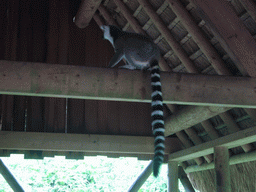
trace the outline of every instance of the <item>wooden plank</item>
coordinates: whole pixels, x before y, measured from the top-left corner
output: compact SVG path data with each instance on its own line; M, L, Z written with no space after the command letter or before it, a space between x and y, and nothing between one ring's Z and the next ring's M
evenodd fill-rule
M93 99L98 100L133 101L134 102L151 102L150 73L137 70L133 71L123 69L93 68L75 66L55 65L36 63L20 62L4 61L0 61L0 94L22 95L67 98ZM186 74L161 72L164 101L166 103L210 106L231 107L256 108L256 92L255 90L256 78L246 77L216 76L192 74Z
M40 97L29 97L28 100L27 117L27 122L26 131L35 132L44 132L45 130L45 126L44 115L43 110L44 112L44 98Z
M59 30L58 28L60 34L59 35L59 39L58 46L59 44L58 54L59 58L58 59L58 63L66 65L67 63L68 65L68 57L69 41L70 37L69 34L70 28L69 23L71 19L71 16L69 8L69 0L64 0L58 5L59 9Z
M0 149L17 150L57 151L84 152L93 152L114 153L118 153L143 154L154 155L154 137L134 136L122 136L100 135L75 134L53 133L22 132L0 131ZM166 154L179 150L181 147L177 138L166 138Z
M17 56L18 60L23 61L33 61L33 53L31 48L33 47L32 40L33 42L33 31L31 25L32 25L30 12L29 11L31 7L31 0L20 0L19 15L20 13L19 22L19 30Z
M68 110L67 119L67 132L70 133L86 133L87 131L85 125L85 107L84 100L73 99L69 99L68 102L68 107L67 112Z
M5 59L12 60L16 60L17 58L17 41L19 25L19 5L20 1L15 0L11 0L7 2L9 3L8 7L7 18L8 22L7 23L7 27L5 43Z
M7 33L7 29L8 19L7 17L8 3L10 1L6 0L2 0L1 2L0 0L0 29L1 27L0 34L0 42L4 42L0 44L0 60L5 59L5 55L6 45L5 40Z
M38 62L46 62L47 44L47 33L48 25L47 27L48 22L47 22L49 17L48 13L49 9L49 2L45 1L41 2L42 1L31 1L31 3L30 8L26 14L28 14L31 18L31 22L29 27L32 31L32 36L28 37L32 39L31 47L30 45L27 49L29 52L29 61ZM23 61L25 60L20 60Z
M45 118L45 131L48 132L65 133L66 129L66 99L62 98L57 98L59 99L53 98L44 98L45 100L44 110Z
M24 131L25 129L26 110L27 106L27 97L15 96L14 95L13 118L13 130L16 131Z
M1 130L8 131L12 131L13 129L13 102L14 96L10 95L3 95L2 98L1 102L2 102L2 109L1 113L2 121L2 125Z
M255 142L256 140L256 136L255 138L256 132L256 127L252 127L245 130L234 133L214 140L195 146L169 155L169 160L174 161L180 161L180 162L206 155L211 154L213 153L214 147L219 146L224 146L230 149L239 146L249 143Z
M86 100L85 103L85 114L84 112L85 118L85 124L87 132L87 133L92 134L99 134L100 132L100 128L98 126L97 115L98 117L98 101L92 100Z

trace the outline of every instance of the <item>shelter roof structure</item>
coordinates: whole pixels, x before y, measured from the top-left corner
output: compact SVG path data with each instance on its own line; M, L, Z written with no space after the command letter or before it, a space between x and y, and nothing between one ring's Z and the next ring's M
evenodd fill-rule
M58 1L54 0L44 1L1 1L0 25L2 30L0 36L3 42L0 46L0 111L1 115L0 142L0 156L7 156L13 153L24 153L26 158L40 158L56 155L64 155L68 158L82 158L86 155L106 155L110 157L133 156L143 159L153 159L153 140L151 128L150 103L150 87L149 74L138 71L130 71L116 68L108 69L108 63L114 52L109 42L101 40L102 32L99 26L106 24L115 25L126 31L143 34L151 37L160 48L162 57L159 63L163 87L163 94L165 106L166 142L167 149L165 162L176 163L183 167L194 187L202 191L214 191L214 151L216 157L220 156L220 146L228 153L229 158L219 158L230 165L230 173L236 175L230 179L232 191L255 191L256 129L256 8L256 0L217 0L213 1L191 0L106 0Z

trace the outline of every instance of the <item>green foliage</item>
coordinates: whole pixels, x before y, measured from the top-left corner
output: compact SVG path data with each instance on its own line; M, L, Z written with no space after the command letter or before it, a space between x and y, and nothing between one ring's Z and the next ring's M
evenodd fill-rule
M23 187L26 192L42 191L55 192L62 192L66 191L79 192L114 192L127 191L132 184L143 170L149 163L149 161L139 161L135 158L117 158L95 157L87 157L83 160L67 160L63 157L47 158L43 160L24 160L22 155L12 155L11 158L1 158L5 164ZM163 192L167 191L167 167L165 164L162 168L160 176L156 179L151 175L138 192ZM0 192L7 192L12 191L2 176L0 174Z

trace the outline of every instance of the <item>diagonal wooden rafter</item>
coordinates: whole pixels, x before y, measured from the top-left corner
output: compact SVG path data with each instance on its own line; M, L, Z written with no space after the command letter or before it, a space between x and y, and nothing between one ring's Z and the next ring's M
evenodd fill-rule
M233 8L231 7L230 2L223 0L210 1L196 0L191 0L192 3L196 5L197 10L201 17L212 30L212 31L222 46L236 64L240 71L244 75L256 76L256 43L252 36L246 28L242 22L237 16Z
M186 29L196 43L207 58L215 70L219 75L232 75L229 70L225 67L225 64L217 52L206 38L199 27L196 24L192 18L189 13L183 6L180 1L181 0L168 0L169 4L172 9L172 10L176 15L178 19L182 22L182 24Z
M81 4L80 5L79 9L74 19L75 19L75 24L80 28L84 28L89 25L89 24L95 13L102 1L103 0L82 0Z
M190 73L198 73L198 71L193 63L185 52L181 46L172 35L169 30L157 14L153 9L152 5L147 1L145 0L138 0L138 1L150 18L154 24L158 29L163 36L171 47L182 63Z

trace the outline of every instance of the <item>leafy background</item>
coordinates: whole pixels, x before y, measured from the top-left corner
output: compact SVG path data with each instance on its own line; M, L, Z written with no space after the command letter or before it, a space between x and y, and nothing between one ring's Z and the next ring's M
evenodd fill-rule
M24 159L24 155L11 155L11 157L0 158L12 173L26 192L42 192L40 191L59 192L69 191L76 192L119 192L128 191L129 188L143 170L149 163L149 161L140 161L135 158L109 158L101 156L93 157L85 157L84 160L68 160L61 156L56 156L53 158L46 158L43 160L32 160ZM162 165L160 176L156 179L151 175L138 192L167 192L167 165ZM0 192L11 192L12 190L2 176L0 174ZM180 182L180 191L185 192L185 191Z

